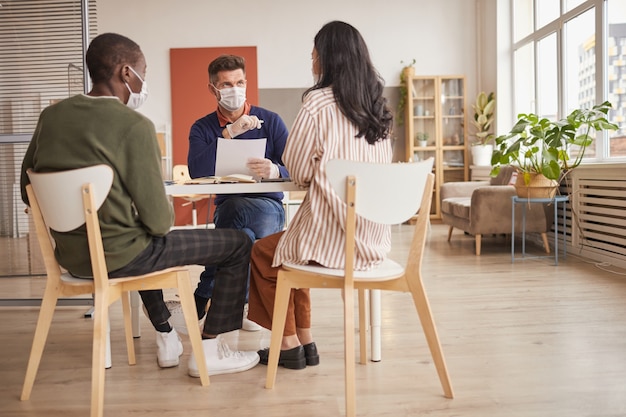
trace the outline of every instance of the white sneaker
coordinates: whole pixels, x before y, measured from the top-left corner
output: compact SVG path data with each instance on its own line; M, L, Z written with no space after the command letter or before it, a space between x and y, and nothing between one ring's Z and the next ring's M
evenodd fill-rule
M176 300L166 300L165 303L171 315L169 320L171 325L177 330L177 332L183 335L188 336L188 331L185 320L180 301ZM202 330L206 316L206 314L202 319L198 321L198 325L202 333Z
M235 373L245 371L257 365L260 359L257 353L252 351L232 351L224 340L218 336L217 338L202 340L203 351L209 375L214 375L230 373ZM188 372L191 377L199 377L199 371L193 352L188 363Z
M162 368L174 367L179 365L179 358L183 352L183 345L175 329L173 329L168 333L156 331L157 355L157 359L158 365Z
M247 318L248 314L248 304L245 304L242 325L242 330L253 332L259 331L263 328L262 327L256 323L252 321Z

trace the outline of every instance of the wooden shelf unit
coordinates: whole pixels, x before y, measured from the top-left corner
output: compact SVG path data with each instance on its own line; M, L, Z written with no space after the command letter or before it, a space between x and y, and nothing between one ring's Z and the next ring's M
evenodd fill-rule
M469 177L469 171L467 141L467 128L465 102L465 79L464 75L438 76L420 76L414 74L414 68L408 67L405 73L407 96L405 110L406 161L424 160L430 157L434 157L434 166L435 182L431 212L431 219L441 219L439 197L441 183L455 181L467 181ZM426 146L422 146L418 141L418 137L422 138L425 132L428 137Z

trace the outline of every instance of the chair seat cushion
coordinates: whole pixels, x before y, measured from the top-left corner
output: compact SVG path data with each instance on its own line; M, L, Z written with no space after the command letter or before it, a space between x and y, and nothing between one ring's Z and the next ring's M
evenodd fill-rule
M63 272L60 276L61 280L67 283L82 284L86 283L90 283L93 284L93 277L83 277L85 278L77 277L72 275L68 272Z
M441 208L442 212L449 214L453 216L462 218L469 219L470 215L471 197L451 197L444 199L441 203Z
M370 280L391 279L399 276L404 273L404 267L390 259L385 259L382 263L371 269L366 271L354 271L354 280ZM302 265L285 262L282 266L288 269L294 269L313 273L338 277L344 277L344 269L336 269L328 268L318 265Z

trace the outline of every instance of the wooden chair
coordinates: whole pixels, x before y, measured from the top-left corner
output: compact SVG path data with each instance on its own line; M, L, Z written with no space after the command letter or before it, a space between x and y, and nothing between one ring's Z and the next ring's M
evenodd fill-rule
M421 278L421 266L428 225L434 179L432 173L432 159L416 163L376 164L342 160L330 160L326 167L327 174L335 192L346 202L346 217L345 270L331 269L318 266L283 264L278 274L266 384L266 388L270 389L274 387L276 377L278 360L290 293L292 288L337 288L343 290L344 313L346 416L353 417L356 411L354 337L354 288L359 290L359 313L361 318L365 317L365 307L363 291L377 289L406 292L412 295L445 396L452 399L453 393L436 329ZM412 216L419 211L406 267L388 259L371 271L353 271L356 215L377 223L392 224L402 223ZM363 325L361 325L361 362L365 363L363 356L364 336Z
M130 317L129 291L171 288L177 288L180 298L193 351L199 367L202 386L208 386L209 378L205 363L189 274L187 268L177 267L139 276L109 279L107 272L97 211L107 197L113 181L113 170L105 165L51 173L35 173L29 170L28 174L31 184L26 186L39 244L43 255L47 276L47 281L25 376L21 400L29 400L58 297L94 294L94 318L91 397L91 417L103 416L106 336L108 324L108 307L117 300L121 298L123 308L128 359L130 365L136 364ZM66 232L76 229L86 223L87 237L94 279L80 279L63 272L55 258L53 244L48 231Z
M182 198L188 202L181 205L185 206L191 204L192 206L192 226L195 227L198 225L197 220L197 209L196 205L198 201L205 199L209 199L208 213L211 209L210 204L213 195L193 194L185 194L183 195L175 195L172 197ZM187 165L180 164L182 165L174 165L172 173L172 180L179 182L183 182L191 179ZM209 226L208 221L207 223L207 229Z

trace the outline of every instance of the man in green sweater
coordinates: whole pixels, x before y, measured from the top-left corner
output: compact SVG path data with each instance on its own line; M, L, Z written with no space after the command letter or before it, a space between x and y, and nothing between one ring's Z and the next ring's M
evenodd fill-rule
M109 278L143 274L175 266L193 265L218 265L214 295L202 331L205 358L210 375L243 371L253 367L260 361L256 352L232 352L218 335L241 328L251 241L244 232L232 229L169 231L173 221L172 208L166 196L161 175L160 154L153 122L134 110L147 98L146 62L140 47L130 39L117 34L106 33L96 37L91 43L86 54L86 61L93 87L89 93L68 98L43 110L23 161L21 179L22 199L28 204L25 188L28 183L27 169L37 172L61 171L99 164L109 165L114 170L114 180L110 192L98 213L103 239ZM183 347L179 337L168 321L170 315L160 290L139 291L147 313L156 331L158 365L162 367L178 366ZM92 274L84 225L72 232L53 234L56 244L55 254L60 264L75 276L89 278ZM192 354L189 363L189 375L196 377L200 376Z

